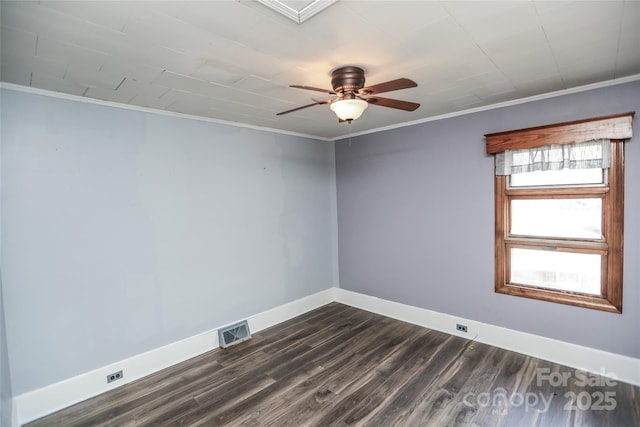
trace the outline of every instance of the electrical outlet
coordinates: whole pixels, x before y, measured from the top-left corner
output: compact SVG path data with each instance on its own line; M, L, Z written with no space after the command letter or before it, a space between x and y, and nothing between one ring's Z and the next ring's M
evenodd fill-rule
M123 372L121 369L120 371L107 375L107 383L110 383L114 381L119 380L123 378Z
M464 332L466 333L467 331L467 327L466 325L458 324L456 326L457 331Z

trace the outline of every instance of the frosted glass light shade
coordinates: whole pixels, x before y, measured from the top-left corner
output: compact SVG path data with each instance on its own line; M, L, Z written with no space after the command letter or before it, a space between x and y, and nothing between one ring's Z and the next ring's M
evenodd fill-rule
M368 106L367 102L361 99L348 99L336 101L330 104L331 109L340 119L345 120L355 120L359 118Z

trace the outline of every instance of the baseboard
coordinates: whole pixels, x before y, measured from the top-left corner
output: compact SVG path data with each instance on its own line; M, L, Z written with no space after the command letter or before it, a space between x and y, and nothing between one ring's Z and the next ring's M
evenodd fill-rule
M219 346L217 328L205 332L97 369L39 389L14 397L13 424L17 426L37 419L69 406L118 387L216 348ZM251 332L257 332L334 301L335 297L334 287L320 292L254 315L247 318ZM123 379L113 383L106 384L106 375L122 369L124 373Z
M640 386L640 359L634 358L527 333L509 329L403 304L337 288L334 289L335 301L389 317L455 335L556 363L580 370L600 375L605 375L624 382ZM456 331L456 324L463 324L467 326L467 333Z
M335 292L338 288L330 288L317 293L279 306L252 316L247 318L251 332L258 332L315 309L335 301Z
M334 301L410 323L455 335L596 374L612 376L621 381L640 386L640 359L633 358L496 326L365 295L338 288L331 288L326 290L251 316L247 319L252 332L258 332ZM21 425L168 367L218 347L217 328L200 334L42 388L13 398L13 427ZM125 377L116 383L106 384L106 374L122 369ZM458 322L468 326L467 333L458 332L455 327Z

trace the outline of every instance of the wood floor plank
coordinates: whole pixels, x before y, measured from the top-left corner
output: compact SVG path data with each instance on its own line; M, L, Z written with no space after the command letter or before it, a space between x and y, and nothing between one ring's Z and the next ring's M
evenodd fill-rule
M319 355L315 362L323 366L322 370L296 386L275 402L269 401L258 407L262 414L261 421L266 425L294 425L307 422L312 414L321 412L320 407L330 406L330 402L340 391L340 387L355 381L361 372L365 372L375 368L381 359L382 350L390 348L386 339L373 341L366 336L371 337L371 328L368 332L346 342L327 353ZM376 332L397 336L399 329L382 321L376 321ZM283 415L286 420L281 419Z
M321 344L316 343L316 347L309 347L308 343L315 343L312 337L305 341L306 351L285 356L287 360L286 364L278 362L272 364L275 369L265 366L261 367L260 371L280 381L265 390L271 397L284 387L290 385L297 372L314 363L316 358L326 354L341 343L348 343L353 336L371 326L369 316L358 316L361 320L351 319L346 323L351 327L345 327L345 323L340 321L338 329L328 334ZM202 403L202 407L198 411L194 411L184 422L199 424L210 419L218 421L223 419L227 421L232 420L232 415L228 413L218 414L227 407L210 402L206 404ZM253 396L248 396L249 399L255 397L259 399L263 398L261 392ZM255 399L249 400L254 404Z
M473 352L475 357L472 361L461 356L458 360L458 366L465 361L467 366L472 364L476 366L470 370L457 370L454 364L448 371L448 375L455 374L446 381L446 377L442 376L442 381L435 380L431 387L435 392L423 398L418 396L415 407L406 414L402 421L410 425L424 425L429 422L437 423L439 419L443 421L460 416L469 417L469 406L467 402L473 401L473 397L482 392L488 384L499 374L499 370L492 365L493 356L497 349L489 346L476 346L473 350L467 345L464 353ZM475 413L476 409L471 406L471 411Z
M430 393L440 380L449 378L451 373L450 368L451 366L465 349L466 340L450 336L437 347L436 347L420 372L409 380L398 392L393 400L384 410L379 412L369 421L368 425L374 426L385 425L393 425L406 419L408 413L413 410L413 405L427 398Z
M33 422L27 426L243 426L437 426L519 426L589 426L640 427L640 387L580 372L571 368L406 323L337 303L332 303L255 334L250 340L226 349L216 349ZM548 379L550 374L567 376L566 382L560 385ZM608 408L598 407L606 392ZM591 379L586 385L580 378Z
M396 370L392 372L393 367L387 366L377 370L377 380L382 381L378 384L367 384L360 389L358 393L364 393L364 397L357 406L347 409L340 419L348 425L364 423L378 412L383 411L405 384L415 375L423 369L425 360L422 354L433 345L433 341L421 340L408 347L406 353L401 356L401 363ZM430 334L429 338L440 338L442 334Z

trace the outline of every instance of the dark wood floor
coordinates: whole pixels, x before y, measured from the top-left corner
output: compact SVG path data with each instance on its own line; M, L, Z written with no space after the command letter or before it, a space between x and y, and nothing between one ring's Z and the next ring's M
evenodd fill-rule
M254 335L251 340L225 350L217 349L33 422L28 426L127 426L131 425L246 426L334 426L357 425L386 426L640 426L640 388L620 382L602 386L603 378L578 372L570 368L391 319L336 303L328 305ZM568 377L565 385L558 379Z

